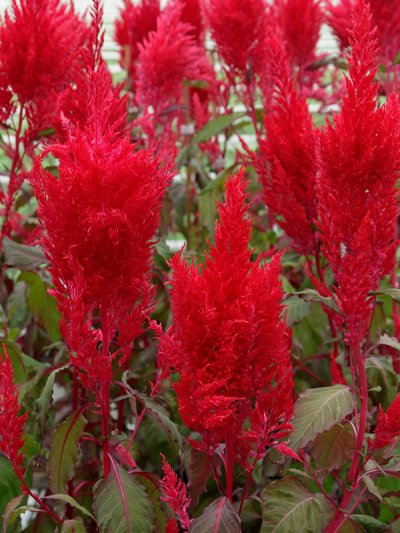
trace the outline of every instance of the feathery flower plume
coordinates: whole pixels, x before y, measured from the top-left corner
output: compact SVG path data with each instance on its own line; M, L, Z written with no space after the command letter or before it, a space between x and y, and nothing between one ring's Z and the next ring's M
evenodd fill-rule
M152 305L151 272L152 242L159 223L159 212L166 187L171 179L170 168L161 168L150 150L136 151L119 125L125 122L126 112L125 107L115 96L111 78L106 72L102 60L98 59L92 72L86 124L70 131L68 140L63 144L55 145L45 151L45 155L50 152L59 160L58 177L42 169L38 159L35 164L32 181L38 202L38 214L44 228L43 245L50 262L55 294L63 316L63 331L72 354L72 361L79 371L84 385L101 397L108 385L112 359L121 354L120 362L129 357L131 341L140 333L144 316ZM109 357L109 345L118 330L119 349ZM92 329L92 322L100 315L102 330ZM102 351L97 350L99 341L103 343ZM96 51L98 43L94 42L94 54L99 56Z
M57 95L75 80L81 66L80 57L80 50L87 36L87 29L83 21L76 14L71 3L65 4L58 0L14 0L6 12L0 24L0 73L3 89L10 89L17 98L31 129L30 138L34 139L40 129L54 125Z
M124 0L124 5L120 12L120 15L115 24L115 38L120 47L121 60L121 64L128 72L131 83L135 85L136 79L136 70L139 54L139 45L142 44L151 31L155 31L157 27L157 20L161 12L160 4L160 0L141 0L135 4L130 0Z
M213 38L217 45L219 53L233 75L239 75L246 80L251 79L253 71L257 72L265 61L266 55L264 42L267 20L267 5L265 0L249 0L245 2L241 0L204 0L205 16Z
M264 120L266 139L259 139L260 153L254 156L255 164L263 185L265 202L273 213L281 217L279 223L288 236L292 238L295 249L304 254L315 254L317 247L317 240L314 225L317 210L315 194L316 158L314 136L312 121L305 98L298 94L289 70L286 54L277 39L272 37L269 41L270 45L272 80L274 84L271 108Z
M199 268L192 264L188 265L179 253L171 261L173 273L171 304L174 320L166 334L160 334L159 364L165 376L171 368L179 374L180 380L175 385L181 417L186 426L200 433L203 438L201 446L211 454L220 443L226 443L227 486L233 482L233 462L248 463L253 456L260 456L256 449L277 444L276 440L289 432L288 422L292 414L292 377L286 328L281 316L282 287L278 279L280 267L279 255L267 265L251 261L252 251L248 248L252 223L247 216L245 188L247 184L242 172L227 182L226 203L219 205L220 222L215 229L216 246L212 247L203 267ZM250 428L244 429L244 420L250 420Z
M375 429L374 436L375 436L373 441L369 443L372 450L379 449L387 446L400 436L400 395L397 395L395 399L387 409L386 414L380 406L377 422L377 425Z
M18 391L14 382L12 364L5 350L5 359L0 359L0 450L10 461L14 470L18 473L20 477L23 477L25 471L21 464L23 459L22 448L24 443L23 432L24 424L27 418L27 414L19 415Z
M378 61L387 67L391 68L396 61L396 57L400 50L400 0L367 0L371 10L372 22L377 28L378 50ZM338 4L331 1L328 5L328 21L338 39L343 50L351 44L351 39L349 31L351 28L351 14L354 3L354 0L341 0Z
M164 475L161 481L161 488L164 495L160 498L167 503L176 515L183 529L188 530L190 526L191 520L188 514L188 509L190 505L191 501L188 495L186 486L182 480L178 478L177 474L173 470L165 458L161 453L162 459L162 463ZM173 517L170 526L169 525L171 531L177 531L176 525Z
M350 338L361 340L365 333L373 305L367 294L378 287L379 280L394 267L396 245L394 241L397 212L397 195L395 187L399 172L400 112L397 96L392 95L385 106L377 107L377 83L373 82L376 71L377 42L368 5L362 0L357 0L354 7L353 20L354 28L351 34L352 52L349 60L349 76L346 80L346 94L339 114L334 116L333 124L327 123L318 140L318 161L320 171L317 180L318 206L323 253L330 263L338 286L337 292L346 320Z
M316 56L316 49L323 19L323 14L320 0L275 0L272 10L275 17L278 28L282 36L290 63L302 70L315 60Z
M200 44L202 43L204 36L204 23L202 11L201 6L201 0L181 0L182 6L181 20L186 24L190 24L192 28L191 33L197 42Z
M211 77L211 67L202 48L197 44L192 34L192 25L182 22L182 5L179 0L169 5L158 19L157 30L151 33L147 39L139 47L139 62L137 72L137 102L147 108L151 106L154 110L156 115L168 106L181 102L183 94L183 85L185 81L194 80L201 80L208 81Z

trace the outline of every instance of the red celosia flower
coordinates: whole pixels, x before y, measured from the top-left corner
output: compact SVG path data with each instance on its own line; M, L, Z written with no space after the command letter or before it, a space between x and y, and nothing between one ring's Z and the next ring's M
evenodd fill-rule
M382 448L391 444L394 440L400 436L400 395L397 395L395 399L385 413L381 406L379 409L377 424L374 434L374 440L368 444L370 444L370 448L374 450Z
M190 505L191 501L188 495L186 486L182 480L178 478L178 477L169 464L165 459L164 455L161 454L163 467L164 476L161 480L161 485L163 496L160 498L167 503L176 515L183 529L187 530L190 526L191 520L188 514L188 509ZM173 522L170 527L170 531L177 531L175 522L172 518ZM173 528L173 524L175 524L175 529Z
M272 10L274 14L279 30L283 38L290 63L301 69L303 69L316 59L316 49L323 19L323 14L320 0L275 0Z
M10 10L6 11L0 27L0 78L6 88L10 88L17 97L20 105L24 107L28 121L32 129L31 135L35 136L40 128L47 127L53 123L57 94L66 88L69 83L74 81L80 66L80 49L86 37L86 27L83 22L75 13L71 4L66 5L57 0L13 0Z
M136 69L139 53L139 45L142 44L151 31L155 31L157 27L157 20L161 12L159 0L142 0L135 4L130 0L124 0L124 6L120 13L120 17L115 24L115 36L116 42L121 46L121 65L128 70L131 82L135 84L136 73Z
M252 222L246 215L245 192L246 183L241 172L227 183L227 201L219 207L220 221L215 232L216 246L212 247L205 264L200 270L194 265L188 265L178 253L171 261L173 274L171 306L174 318L173 326L161 338L159 364L165 373L170 367L179 373L180 380L175 386L178 398L180 414L185 424L203 436L203 447L210 453L218 444L226 441L232 443L237 460L244 462L249 459L250 449L243 444L263 441L266 446L276 443L272 435L282 429L282 434L288 431L287 423L292 413L292 380L286 327L281 318L282 287L278 279L280 267L279 257L275 257L269 265L251 261L252 252L248 247ZM251 428L246 431L243 427L245 419L250 420Z
M379 61L384 64L393 63L400 49L400 0L367 0L371 10L372 20L373 24L377 26L377 36L379 44ZM341 0L339 4L330 2L329 5L329 22L339 40L342 48L345 48L350 45L351 14L352 6L355 0Z
M254 71L258 72L258 67L265 62L266 53L264 43L267 20L267 5L265 0L249 0L245 2L241 0L204 0L206 18L213 38L217 44L219 53L228 67L236 74L240 74L247 81Z
M40 161L36 161L32 181L38 202L38 214L44 229L43 245L50 262L55 292L63 317L63 332L73 356L72 361L80 373L85 386L101 395L108 391L112 358L122 354L121 362L130 355L130 343L140 333L144 315L151 306L151 268L152 242L159 223L159 212L165 189L171 177L170 168L162 169L150 150L135 151L128 137L120 131L126 117L125 106L116 98L111 79L99 58L91 77L85 127L72 129L65 144L57 144L45 151L44 156L49 152L59 159L58 178L41 168ZM118 330L119 351L109 356L108 346ZM91 327L98 314L101 320L102 331ZM98 43L94 42L94 54L98 55ZM97 350L99 341L103 343L102 351Z
M357 0L353 15L352 54L349 58L349 76L346 80L347 93L344 97L341 110L319 135L318 154L320 172L317 179L320 227L324 254L329 261L338 285L338 294L351 337L358 340L364 335L373 305L368 298L368 292L377 288L380 279L393 268L396 245L394 241L397 212L396 201L397 195L395 187L399 170L400 116L399 103L395 96L390 97L386 105L377 108L377 84L373 82L376 71L376 41L368 5L362 0Z
M201 8L201 0L181 0L182 5L181 20L185 23L190 24L192 28L190 33L193 35L198 43L201 43L203 39L204 29L204 25L203 16Z
M192 26L181 21L182 5L178 0L166 8L158 20L157 28L139 48L140 52L137 73L137 102L146 107L152 106L156 114L171 104L180 103L183 93L183 82L191 80L211 80L211 68L203 50L196 42L192 34Z
M303 254L315 253L317 249L317 239L315 234L314 223L316 215L315 180L317 168L312 121L305 98L297 93L289 71L285 55L276 39L271 39L271 69L275 86L271 108L264 121L267 139L259 139L260 153L255 156L255 163L263 185L265 202L274 213L282 218L279 223L285 231L293 240L294 247Z
M18 391L13 379L13 371L11 362L6 352L4 361L0 357L0 450L11 462L14 470L22 476L24 475L24 468L20 465L23 459L22 448L24 443L23 434L23 427L27 418L27 414L19 415Z

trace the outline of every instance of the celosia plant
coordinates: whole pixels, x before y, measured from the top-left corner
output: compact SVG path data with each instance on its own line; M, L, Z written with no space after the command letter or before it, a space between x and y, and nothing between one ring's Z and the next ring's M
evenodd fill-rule
M234 463L250 464L250 456L257 461L265 455L265 448L278 445L278 439L286 435L290 429L288 422L292 415L292 381L286 329L281 316L282 289L278 278L280 263L276 256L268 266L260 264L261 258L253 263L249 246L251 221L246 215L246 183L241 172L227 183L226 202L219 206L220 222L217 226L215 235L216 243L211 249L203 268L187 264L180 254L171 259L173 274L171 306L174 318L173 325L161 339L159 363L164 375L172 368L179 374L180 379L175 385L181 417L185 424L202 435L201 448L211 456L222 442L225 446L224 457L226 473L226 497L232 500ZM249 427L244 426L247 419L250 423Z
M395 1L343 0L334 8L319 0L166 0L124 1L115 28L123 73L113 55L110 66L102 59L104 38L102 2L93 0L90 10L77 17L71 3L54 0L15 0L0 21L0 145L2 220L0 301L0 514L4 531L142 533L208 533L397 531L399 527L399 479L400 333L398 242L398 181L400 166L400 117L397 93L398 15ZM324 54L325 28L318 42L321 20L328 21L336 13L346 17L341 25L347 45Z

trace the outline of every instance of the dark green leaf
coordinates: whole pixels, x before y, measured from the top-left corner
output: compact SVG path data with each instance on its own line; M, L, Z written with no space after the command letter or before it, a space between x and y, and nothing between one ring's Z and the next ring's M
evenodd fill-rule
M378 356L370 356L365 361L365 365L367 376L368 386L370 390L370 396L376 404L381 404L385 410L394 401L399 380L398 374L393 369L392 359L388 357ZM380 392L375 388L381 387Z
M359 524L369 533L378 533L389 530L389 526L383 523L375 518L371 516L358 514L353 514L350 518Z
M23 271L28 271L35 270L42 266L48 262L41 248L37 246L29 246L17 243L6 237L3 239L3 247L5 255L5 263Z
M244 113L237 112L227 115L223 115L211 120L199 131L194 135L193 140L194 143L199 143L204 142L208 140L212 137L222 132L227 128L232 125L235 120L244 116Z
M314 289L305 289L301 291L294 293L299 296L302 296L305 301L310 302L314 302L319 303L324 306L334 311L338 314L342 315L342 311L339 308L333 297L325 297L319 294L319 292Z
M287 312L286 319L287 326L290 327L295 323L301 321L302 319L310 314L310 304L302 299L296 296L291 296L284 301L284 305Z
M21 493L20 487L20 483L12 468L11 463L4 457L0 456L0 516L3 516L4 511L6 507L10 501Z
M68 520L63 523L61 529L61 533L86 533L86 529L81 519L70 519L72 520Z
M42 435L43 433L45 424L48 417L48 411L52 402L52 398L53 388L55 382L55 378L58 373L66 368L70 365L65 365L54 370L50 373L40 395L36 400L36 404L38 411L38 420L40 427Z
M72 414L62 423L55 430L49 455L49 462L50 484L51 488L54 493L60 493L65 492L67 483L73 475L75 465L77 461L79 453L79 440L83 433L85 427L86 421L83 414L79 411Z
M19 278L20 281L24 281L28 286L28 294L27 301L29 308L36 319L46 330L53 342L60 340L61 336L59 328L60 314L57 308L54 297L47 292L50 286L47 282L44 282L38 274L30 272L24 272Z
M393 288L380 289L376 291L371 291L370 295L379 295L388 296L397 302L400 303L400 289L395 288L391 287Z

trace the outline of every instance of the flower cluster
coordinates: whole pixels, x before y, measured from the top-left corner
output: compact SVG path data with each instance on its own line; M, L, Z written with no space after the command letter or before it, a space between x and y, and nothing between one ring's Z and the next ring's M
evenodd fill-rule
M253 73L258 73L263 70L266 57L265 39L268 19L267 14L267 5L265 0L250 0L246 2L239 0L206 0L204 4L207 22L213 38L217 45L219 54L233 75L239 74L243 80L250 81Z
M211 79L211 67L205 55L204 49L198 45L192 32L193 26L182 21L183 5L178 1L169 5L158 19L156 31L151 33L140 47L139 60L137 71L137 93L136 98L139 104L147 108L151 106L156 114L164 110L168 106L182 102L184 83L193 80L202 80L207 81Z
M366 331L373 304L367 294L377 288L379 280L393 268L396 245L394 241L397 212L397 200L396 185L399 170L400 116L399 104L396 96L392 96L385 105L377 108L377 94L378 84L374 82L377 48L376 34L372 29L372 20L367 3L356 1L353 18L354 28L351 39L352 53L349 58L349 76L346 80L346 93L340 111L318 136L318 161L319 171L317 182L319 225L324 254L331 266L338 286L338 294L351 338L361 339ZM358 272L355 284L354 272Z
M129 73L130 80L134 85L136 76L136 69L139 53L139 47L151 32L155 31L157 27L157 20L161 11L159 0L142 0L138 3L133 4L132 0L124 0L124 6L120 13L119 19L116 21L115 30L115 38L121 49L121 64Z
M0 26L0 66L1 94L8 90L17 96L19 105L24 108L27 119L31 129L30 138L34 138L41 129L54 125L56 107L58 94L74 81L81 66L80 50L87 37L87 27L74 11L71 4L64 4L59 0L13 0L11 7L6 12Z
M162 168L150 150L136 151L120 126L126 119L124 102L118 101L111 79L101 60L90 76L90 91L85 124L70 131L68 139L64 144L57 144L46 150L44 156L50 151L59 161L57 177L42 168L39 159L35 165L32 180L39 206L39 217L44 228L43 244L50 262L55 292L63 317L63 329L70 349L74 354L72 360L78 369L85 386L94 392L109 383L112 358L109 357L108 348L117 330L119 349L113 356L122 355L121 361L129 357L131 341L140 334L144 316L152 306L151 269L152 242L158 227L160 206L170 178L170 168ZM91 327L100 319L102 331ZM100 354L97 346L100 341L104 344Z
M5 349L5 359L0 359L0 450L10 461L15 471L22 477L24 473L24 469L21 464L23 459L22 448L24 444L23 431L24 424L27 418L27 414L19 415L20 407L18 401L18 392L13 377L13 370L11 362Z
M164 475L161 481L161 485L163 496L160 498L167 503L177 516L182 527L185 530L189 529L191 521L188 514L188 509L190 505L191 501L187 493L186 485L178 477L166 460L164 456L162 456L162 462Z
M374 440L370 444L370 448L373 450L383 448L387 446L400 436L400 395L397 395L395 399L387 409L386 414L380 406L377 420L377 424L374 433Z
M285 324L281 317L282 309L281 305L282 291L278 278L280 267L279 255L268 265L261 264L261 260L251 261L252 252L248 247L252 221L246 216L245 193L246 182L242 171L227 183L226 202L219 206L220 221L215 234L216 244L206 258L206 263L200 270L194 265L188 265L180 253L171 260L173 274L171 303L174 320L173 325L161 339L159 354L159 364L165 373L172 369L179 373L180 379L175 385L181 417L185 424L203 436L202 446L210 453L222 442L233 443L236 460L243 462L249 459L249 442L262 440L269 445L275 444L275 440L266 438L277 432L281 424L286 424L292 415L292 382L288 340ZM248 431L242 427L246 419L250 419L252 435L246 436Z
M265 139L259 138L260 153L255 155L255 164L263 184L264 200L273 213L281 217L279 223L288 235L292 238L294 247L303 254L314 254L317 249L317 239L314 225L316 216L315 179L317 169L313 127L306 100L296 90L283 49L275 39L270 39L271 59L274 86L271 108L264 120L266 135Z

